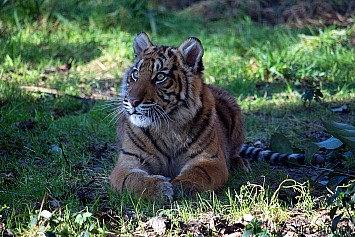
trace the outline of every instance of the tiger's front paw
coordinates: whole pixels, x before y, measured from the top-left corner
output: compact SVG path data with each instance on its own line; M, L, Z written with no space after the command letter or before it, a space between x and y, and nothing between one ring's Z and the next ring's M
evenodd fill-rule
M202 191L203 189L202 185L200 184L195 183L191 181L187 180L174 179L172 182L172 186L174 191L174 194L177 196L187 196L187 197L192 199L196 198L196 194Z
M164 201L168 201L173 199L174 192L172 184L169 182L170 178L164 176L158 175L151 175L150 177L149 175L147 182L147 186L144 193L143 193L147 198L148 199L156 201L159 201L163 199Z

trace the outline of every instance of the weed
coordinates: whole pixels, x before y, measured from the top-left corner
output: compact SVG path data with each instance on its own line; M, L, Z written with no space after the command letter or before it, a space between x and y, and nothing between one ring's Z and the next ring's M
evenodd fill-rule
M353 224L354 227L355 223L355 182L352 181L352 182L345 186L339 187L336 190L332 195L327 201L328 205L332 207L330 210L329 215L332 220L331 229L335 234L337 230L337 227L342 217L343 217L347 216Z
M310 88L303 94L301 98L304 100L304 105L306 105L306 102L309 101L309 107L311 104L312 100L316 100L314 101L321 103L321 98L323 97L323 93L321 91L318 87L314 87Z
M249 224L245 227L245 231L246 230L242 236L244 237L253 236L269 236L267 235L267 231L266 229L262 229L261 226L262 222L261 222L256 219L252 219Z

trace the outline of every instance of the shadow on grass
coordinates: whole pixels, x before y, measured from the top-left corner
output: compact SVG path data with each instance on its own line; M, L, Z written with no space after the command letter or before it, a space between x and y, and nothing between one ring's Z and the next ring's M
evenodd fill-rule
M41 21L57 21L70 27L73 22L80 24L83 28L91 26L103 29L106 29L114 27L119 27L127 31L136 33L143 30L150 30L157 14L157 10L150 7L149 1L140 1L124 0L118 1L114 0L110 0L102 2L90 1L72 0L56 1L50 0L48 1L4 1L0 9L0 13L4 15L4 19L14 25L18 25L29 21L37 21L40 26Z
M95 58L99 57L101 53L98 42L88 42L80 44L77 44L65 42L42 42L35 44L24 42L14 42L9 39L1 39L6 46L6 48L0 49L0 54L5 55L9 55L11 59L7 58L6 56L0 58L0 63L4 63L5 60L11 60L14 65L19 58L23 62L28 63L34 67L44 62L48 62L59 59L61 62L66 63L71 59L77 61L88 62Z
M91 111L87 101L69 96L20 92L16 87L12 92L0 97L0 131L1 135L0 142L0 188L5 202L12 205L12 200L17 200L19 211L27 205L37 205L45 190L49 190L49 192L62 200L68 201L73 197L78 198L82 203L88 199L83 193L79 193L80 189L87 184L101 190L107 176L105 170L110 170L117 152L114 142L115 129L111 129L103 119L108 112ZM79 178L74 182L68 180L68 175L72 174ZM27 185L27 179L31 179L31 185ZM95 184L89 183L94 180Z

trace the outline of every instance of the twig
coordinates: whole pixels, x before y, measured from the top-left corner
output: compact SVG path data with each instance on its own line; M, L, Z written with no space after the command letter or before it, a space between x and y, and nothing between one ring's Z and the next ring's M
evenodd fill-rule
M19 88L27 91L34 92L38 92L56 95L67 96L77 99L86 101L97 100L111 100L115 99L115 97L97 94L98 93L94 93L88 98L89 97L84 97L67 94L62 92L55 89L46 88L42 87L32 86L19 86Z
M38 222L40 222L40 218L42 210L43 210L44 203L47 197L49 197L54 200L57 201L58 205L58 207L51 212L51 216L49 218L45 218L40 224L41 225L37 226L36 231L32 234L30 235L34 237L38 235L37 234L39 230L59 209L59 213L61 217L61 208L58 200L56 199L51 195L47 192L45 192L45 193L42 200L41 205L39 212L38 218ZM45 229L47 229L49 225L49 223L48 223Z
M40 208L39 213L43 212L42 211L45 200L48 194L49 193L45 192L44 196L43 196ZM38 215L38 220L37 218L38 222L40 219L40 215Z
M56 202L58 206L57 208L59 209L59 215L62 216L60 202L50 194L48 193L47 192L48 198L49 196L52 200L56 201Z
M109 70L108 69L105 65L100 62L102 61L97 60L95 61L97 64L102 70L103 71L105 72Z
M38 92L46 93L51 94L58 95L62 95L65 94L55 89L46 88L42 87L32 86L19 86L19 88L27 91Z
M49 218L45 218L37 228L34 234L31 235L35 237L36 236L37 236L38 231L43 225L44 227L44 225L50 218L51 217L60 209L58 208L56 208L52 213L51 211L51 216ZM45 229L46 230L48 228L49 224L50 223L48 223ZM39 216L40 218L40 215Z
M46 198L48 195L48 193L46 192L43 197L37 220L39 223L40 219L41 213L43 209L44 203L46 199ZM49 218L45 218L40 224L41 225L37 226L36 231L30 236L37 236L37 234L40 228L47 222ZM56 209L51 213L51 217L57 210L59 209ZM46 228L47 230L47 227Z

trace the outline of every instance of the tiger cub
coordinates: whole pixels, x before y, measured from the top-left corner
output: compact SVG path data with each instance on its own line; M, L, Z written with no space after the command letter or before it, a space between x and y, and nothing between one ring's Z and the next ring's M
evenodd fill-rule
M162 199L172 199L174 195L186 194L192 197L198 192L205 190L215 190L226 184L230 169L239 165L249 172L250 166L246 159L251 157L273 161L280 156L244 146L244 130L241 111L234 98L228 93L217 86L205 84L203 80L203 66L202 59L204 51L200 41L196 38L188 38L178 47L153 45L146 33L140 33L134 38L133 46L135 57L133 66L128 69L122 79L121 94L122 101L118 110L121 113L117 125L117 136L119 151L119 157L110 177L110 182L113 189L121 193L126 190L144 199L157 200ZM245 158L239 156L240 149L243 153Z

